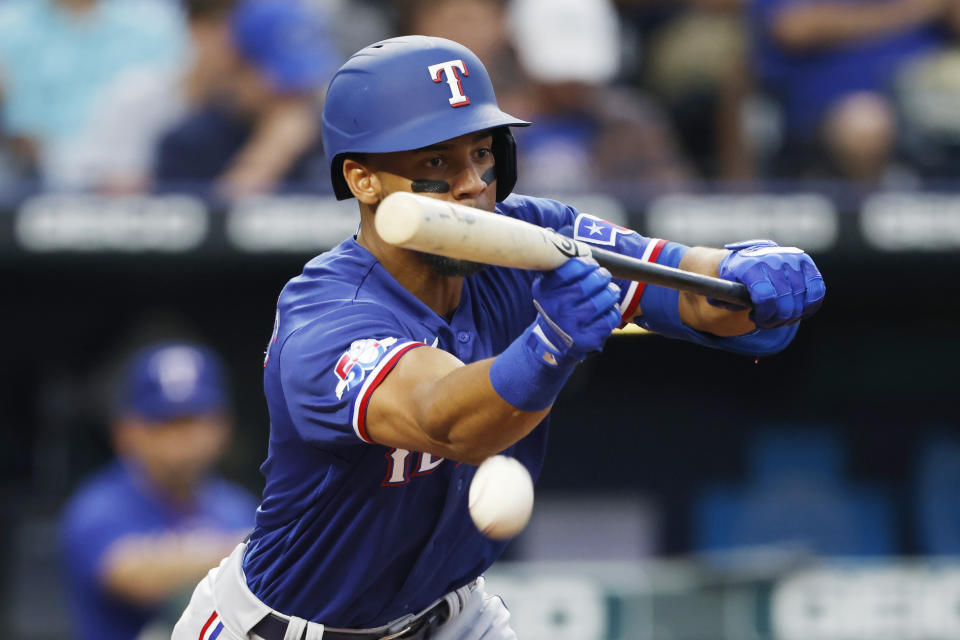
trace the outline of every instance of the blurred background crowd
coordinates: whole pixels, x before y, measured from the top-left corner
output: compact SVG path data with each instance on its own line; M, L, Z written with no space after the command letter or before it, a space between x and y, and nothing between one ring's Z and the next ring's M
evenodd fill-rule
M902 184L951 176L957 167L960 124L956 109L960 10L952 0L886 0L871 2L776 0L510 0L354 0L238 1L228 0L3 0L0 4L0 60L2 100L0 183L6 191L24 188L123 193L203 187L213 180L217 194L230 199L281 188L324 189L322 145L316 121L327 80L348 54L375 40L407 33L447 36L473 48L489 68L505 110L539 124L523 134L524 164L521 174L526 190L594 188L599 180L666 190L698 180L845 179L876 185Z
M622 204L623 224L656 194L818 191L851 195L950 190L960 174L960 2L953 0L0 0L0 210L5 215L38 195L159 196L185 193L223 211L256 197L328 196L330 189L319 124L326 83L345 58L367 44L403 33L442 36L464 43L486 63L503 110L536 125L519 131L519 192L537 195L601 194ZM824 308L786 354L759 364L643 336L621 335L577 373L557 406L554 439L531 527L507 552L514 562L690 560L713 572L698 585L776 578L812 557L934 558L960 555L960 420L954 403L956 250L929 256L816 255L831 290ZM9 638L150 637L152 621L179 610L185 591L251 523L267 433L257 362L269 333L274 297L311 252L289 256L0 256L8 360L1 375L0 619ZM646 634L620 630L565 636L559 626L542 638L746 638L716 627L684 629L690 618L712 619L702 591ZM790 632L753 621L749 638L860 638ZM960 638L960 589L954 585L953 628ZM897 638L941 638L908 626ZM596 412L613 416L608 426L596 426Z

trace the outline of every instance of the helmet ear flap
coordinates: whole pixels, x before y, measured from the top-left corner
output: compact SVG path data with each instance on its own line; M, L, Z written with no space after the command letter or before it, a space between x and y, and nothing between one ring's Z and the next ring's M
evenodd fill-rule
M503 201L512 191L517 181L517 158L516 141L508 126L502 126L493 131L493 153L496 165L497 186L496 197L497 202Z

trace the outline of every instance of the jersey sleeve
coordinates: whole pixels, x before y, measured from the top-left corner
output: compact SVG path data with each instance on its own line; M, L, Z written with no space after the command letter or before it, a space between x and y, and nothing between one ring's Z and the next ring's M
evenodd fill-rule
M366 410L373 393L403 356L411 350L426 345L409 336L407 331L384 307L366 303L346 306L329 313L292 333L283 343L279 358L280 379L287 408L294 428L305 441L316 444L354 442L358 439L372 444L366 428Z
M497 205L497 212L512 217L540 226L557 230L572 225L578 213L574 207L551 199L513 194Z
M644 237L635 231L615 224L586 213L577 213L572 228L566 235L572 235L575 239L599 248L634 257L646 262L657 262L667 244L665 240ZM621 289L619 308L621 316L621 326L633 320L643 295L647 287L646 283L619 279L613 280Z

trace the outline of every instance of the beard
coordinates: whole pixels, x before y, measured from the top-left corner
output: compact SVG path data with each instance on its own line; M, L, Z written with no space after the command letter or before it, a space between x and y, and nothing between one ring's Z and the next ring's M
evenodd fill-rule
M420 254L425 262L437 275L447 277L457 276L458 277L466 277L477 273L486 269L488 265L470 261L457 259L421 252Z

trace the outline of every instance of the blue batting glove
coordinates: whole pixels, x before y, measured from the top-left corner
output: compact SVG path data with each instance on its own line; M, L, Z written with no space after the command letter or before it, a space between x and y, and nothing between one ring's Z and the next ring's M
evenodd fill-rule
M600 349L613 330L620 324L620 314L617 308L619 289L612 281L610 273L591 259L572 258L555 270L538 276L532 285L533 301L538 313L534 322L495 359L490 367L489 378L495 392L504 400L516 408L527 411L538 411L551 406L576 365L589 353Z
M612 281L611 274L591 258L572 258L554 271L544 273L535 280L532 289L534 304L538 311L537 323L541 336L556 350L558 359L570 357L580 360L590 352L600 350L611 333L620 323L620 314L617 308L620 290Z
M821 307L825 294L825 285L822 277L811 257L797 247L781 247L771 240L759 239L729 244L724 247L731 251L722 260L719 266L719 276L724 279L742 283L748 288L753 305L750 317L759 329L770 329L794 323L815 313ZM710 304L730 309L743 309L734 305L708 298Z

